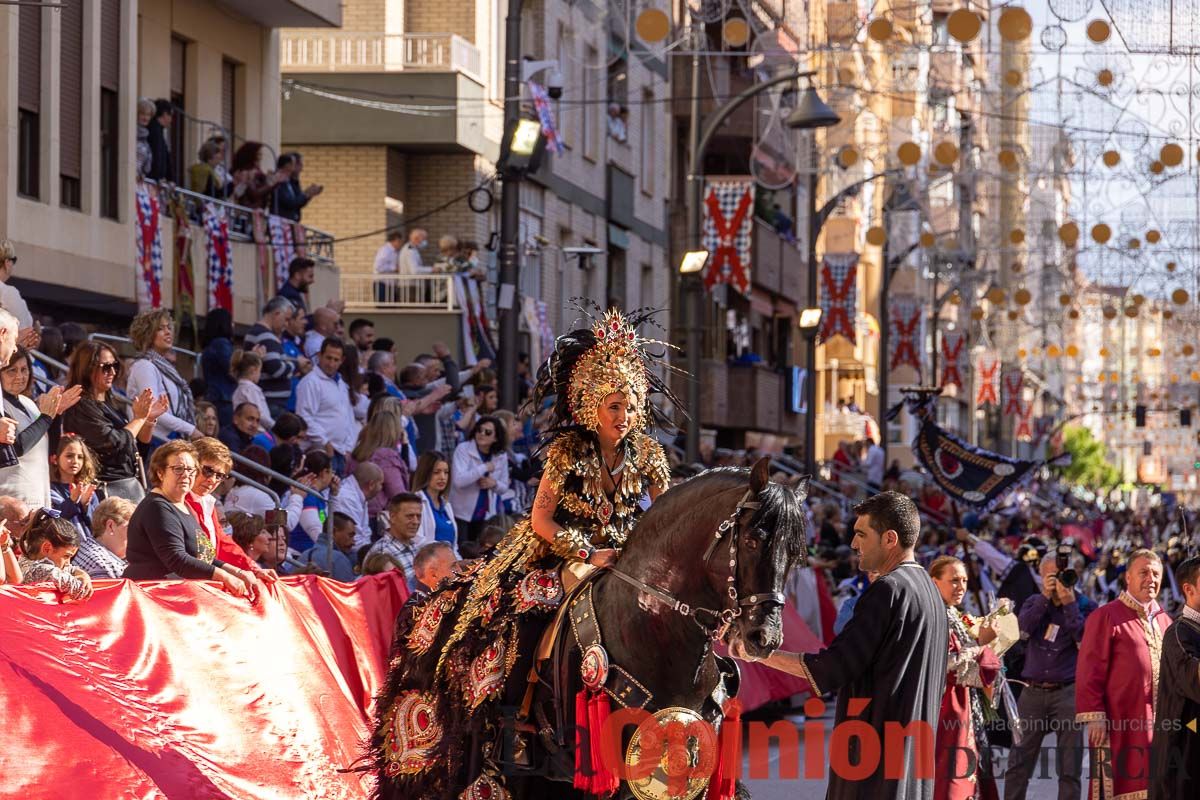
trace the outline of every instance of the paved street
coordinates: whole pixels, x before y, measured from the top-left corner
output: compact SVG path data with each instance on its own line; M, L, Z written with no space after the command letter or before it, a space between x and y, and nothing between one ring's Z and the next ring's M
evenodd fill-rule
M769 761L771 778L764 780L744 780L754 800L821 800L825 796L827 781L802 778L795 780L784 780L779 778L779 748L773 744ZM1057 796L1057 783L1053 777L1042 779L1036 771L1026 795L1027 800L1055 800ZM832 712L823 720L826 732L824 753L828 752L829 731L832 727ZM804 771L805 758L802 741L799 762L802 776ZM749 757L745 756L743 766L743 776L749 776ZM1043 747L1054 747L1054 737L1048 737ZM1000 795L1003 796L1003 783L999 782ZM828 766L829 760L827 756L821 760Z

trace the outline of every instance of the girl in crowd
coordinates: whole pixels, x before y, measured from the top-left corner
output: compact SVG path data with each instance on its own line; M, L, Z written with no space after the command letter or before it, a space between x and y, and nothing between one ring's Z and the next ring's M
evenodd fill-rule
M232 406L235 410L244 402L251 402L260 410L260 430L269 432L273 428L275 423L264 395L258 384L261 375L262 359L257 353L240 350L236 350L231 358L231 370L238 383L232 397Z
M448 498L450 479L450 463L444 455L434 450L421 455L413 479L413 491L421 497L423 505L422 523L415 539L418 546L434 541L448 542L455 551L456 558L460 558L458 547L457 526L453 509Z
M93 590L91 579L86 572L70 563L79 548L80 538L77 530L54 511L42 508L36 511L21 542L22 557L19 562L24 584L53 583L57 590L73 600L86 600L92 596Z
M196 426L198 431L206 437L217 437L220 427L220 422L218 410L214 404L206 400L196 402Z
M50 461L51 492L52 508L60 514L61 518L74 526L82 539L92 536L91 517L100 499L95 495L98 470L96 458L81 437L72 433L64 433L59 440L57 451Z
M311 486L312 491L305 496L299 522L291 531L288 543L290 548L298 553L304 552L314 546L324 528L331 494L336 494L338 482L331 465L330 457L323 451L315 450L305 454L297 479Z

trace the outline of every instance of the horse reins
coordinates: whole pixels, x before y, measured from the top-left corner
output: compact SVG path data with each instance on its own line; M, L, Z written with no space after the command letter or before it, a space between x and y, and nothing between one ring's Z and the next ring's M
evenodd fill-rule
M727 594L731 605L719 611L702 607L693 607L660 588L646 583L614 567L608 568L610 572L621 580L658 599L683 616L693 620L712 639L742 614L744 609L768 602L774 602L780 605L785 604L785 596L780 592L758 593L740 599L737 587L737 528L742 512L748 509L757 511L762 503L752 499L755 495L749 488L730 515L718 526L702 560L702 564L707 566L722 538L729 532L729 559L730 573L727 579ZM702 613L711 616L713 623L703 622L697 615Z

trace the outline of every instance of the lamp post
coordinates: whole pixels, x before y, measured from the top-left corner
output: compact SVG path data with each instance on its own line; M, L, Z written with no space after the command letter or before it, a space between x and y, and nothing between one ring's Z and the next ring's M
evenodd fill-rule
M690 251L700 251L703 179L703 154L722 123L740 106L755 96L773 87L816 75L813 71L797 69L785 72L749 87L716 109L701 129L699 114L699 54L693 56L693 89L689 163L686 192L687 226L685 247ZM687 311L687 368L690 375L687 394L687 404L691 418L686 437L686 452L689 463L699 459L700 425L700 358L703 304L702 278L700 272L683 273L682 279ZM840 119L820 98L810 83L797 107L785 123L792 129L811 129L836 124Z
M515 170L504 175L501 205L499 263L499 280L497 302L499 318L499 351L498 355L499 399L502 408L516 410L518 397L517 372L519 301L517 294L520 265L518 234L519 230L519 188L521 174ZM509 0L505 31L504 120L504 136L511 136L517 126L520 114L521 42L520 22L523 0Z

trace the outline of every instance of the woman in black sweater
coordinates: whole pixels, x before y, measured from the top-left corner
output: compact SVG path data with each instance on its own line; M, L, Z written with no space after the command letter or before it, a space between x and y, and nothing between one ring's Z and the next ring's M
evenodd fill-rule
M158 417L168 409L168 398L164 395L155 399L148 388L132 401L132 420L128 420L117 407L112 395L112 386L121 369L121 363L112 347L102 343L87 340L76 348L70 359L69 385L82 387L82 397L78 403L64 414L62 430L79 435L97 456L100 467L99 480L104 486L105 496L119 496L137 503L146 495L141 478L139 444L148 446Z
M184 501L195 480L198 464L195 448L187 440L173 440L155 450L149 470L154 488L139 504L130 519L128 529L127 559L129 563L124 573L125 578L137 580L174 578L216 580L231 594L240 597L247 596L248 577L245 572L216 558L216 542L201 529Z

